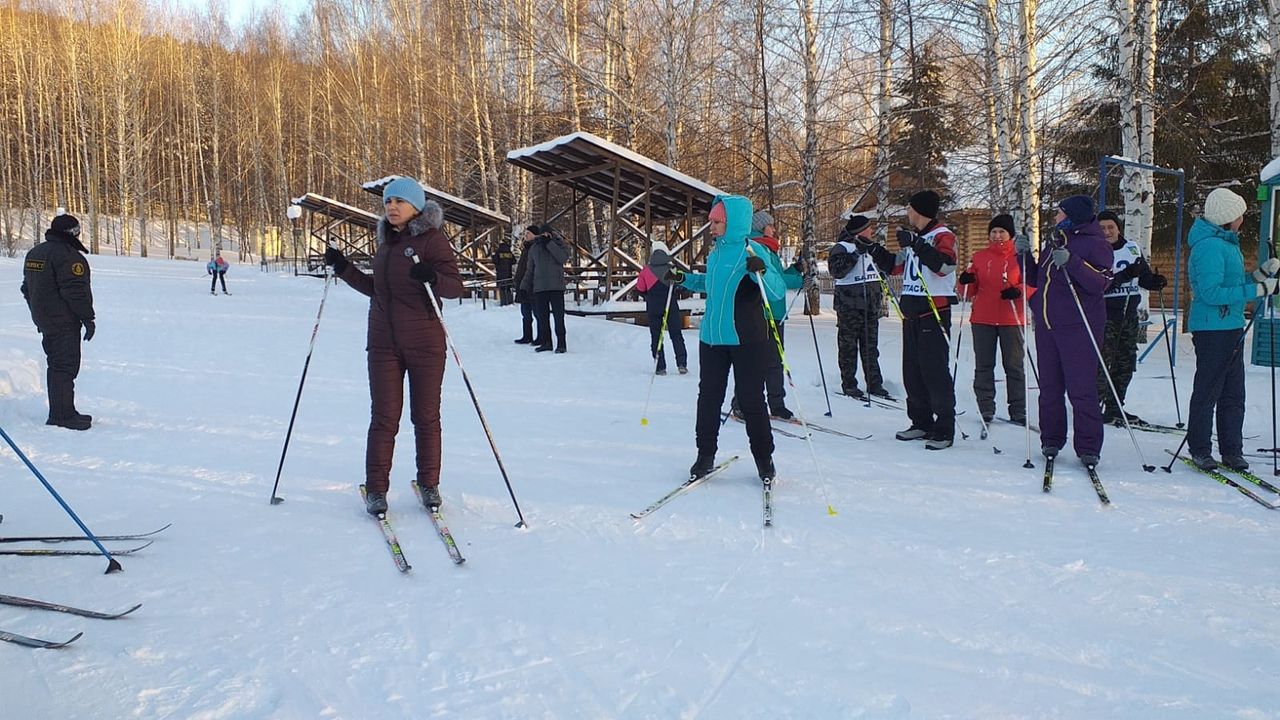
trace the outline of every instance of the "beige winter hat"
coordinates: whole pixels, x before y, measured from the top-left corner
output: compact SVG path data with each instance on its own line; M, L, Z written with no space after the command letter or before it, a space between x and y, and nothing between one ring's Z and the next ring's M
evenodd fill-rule
M1215 225L1227 225L1242 217L1247 209L1247 204L1245 200L1234 192L1225 188L1216 188L1208 194L1205 200L1203 216L1206 221Z

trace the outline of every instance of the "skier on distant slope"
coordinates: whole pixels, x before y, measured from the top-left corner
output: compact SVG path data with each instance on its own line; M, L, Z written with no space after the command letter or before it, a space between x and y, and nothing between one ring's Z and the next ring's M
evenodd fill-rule
M227 262L222 256L220 249L216 253L216 257L211 259L207 265L207 273L212 276L211 281L211 295L216 295L216 286L221 279L222 289L224 294L231 294L226 290L225 276L229 267Z
M673 267L667 274L666 283L683 286L692 292L708 294L699 336L700 376L696 423L697 457L689 472L692 477L701 477L714 469L721 415L729 374L732 369L752 453L761 479L771 481L775 477L772 430L765 405L764 382L767 343L773 343L766 318L767 303L785 297L783 278L762 259L766 248L748 239L752 214L751 201L741 196L717 195L708 216L709 232L715 241L706 263L707 273L684 273ZM762 280L767 297L762 297L757 278Z
M438 508L442 501L439 492L441 453L440 392L445 366L446 340L437 309L432 307L424 283L430 284L438 298L458 298L462 292L462 282L451 245L440 229L444 214L437 202L427 200L418 181L401 176L383 188L385 215L377 225L377 249L372 260L372 276L353 266L337 248L325 250L325 262L333 267L336 275L370 299L367 339L368 370L372 403L366 453L367 511L373 515L385 514L395 439L402 413L405 373L409 376L412 421L415 434L417 471L416 480L427 508ZM413 253L422 261L415 265Z

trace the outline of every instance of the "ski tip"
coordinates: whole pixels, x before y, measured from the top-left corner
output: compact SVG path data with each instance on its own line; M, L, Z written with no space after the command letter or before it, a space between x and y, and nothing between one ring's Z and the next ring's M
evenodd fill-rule
M111 574L117 572L122 572L123 569L119 562L114 558L110 558L108 567L104 574Z
M51 643L43 646L43 649L55 649L67 646L81 638L84 632L79 632L71 638L63 642L57 643Z
M120 613L116 616L117 618L126 616L134 612L142 607L142 603L138 603L132 607Z

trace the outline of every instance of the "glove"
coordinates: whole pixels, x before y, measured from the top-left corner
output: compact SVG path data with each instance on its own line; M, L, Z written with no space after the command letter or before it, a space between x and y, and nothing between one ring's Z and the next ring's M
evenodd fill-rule
M93 337L96 331L96 326L94 320L87 320L82 322L84 329L84 341L90 341Z
M335 272L340 272L347 266L348 261L342 252L336 248L332 247L326 247L324 254L324 260L326 265L332 266Z
M899 229L896 233L896 238L900 248L906 249L912 247L918 239L918 236L914 233L905 229Z
M974 273L966 271L961 273L958 278L958 283L962 285L970 284L976 281L976 277Z
M1149 283L1150 285L1149 290L1159 291L1163 289L1167 286L1168 282L1166 277L1160 274L1156 274L1151 276Z
M1030 241L1028 237L1024 235L1019 235L1015 237L1014 242L1015 251L1020 254L1025 253L1029 253L1031 249Z
M1276 294L1277 290L1277 286L1280 282L1277 278L1267 278L1266 280L1258 283L1258 286L1260 290L1259 296L1267 296Z
M746 268L748 272L755 273L763 273L766 269L766 264L762 258L753 255L749 257L746 262Z
M681 285L685 277L685 273L673 267L666 272L663 278L663 282L669 285Z
M434 284L438 275L430 263L423 263L419 262L412 265L409 270L409 277L420 282Z
M803 257L797 257L793 263L791 267L803 276L806 273L807 265L805 262Z
M1070 260L1070 251L1065 247L1058 247L1053 250L1051 256L1051 260L1055 267L1062 268Z
M214 271L211 269L207 269L207 274L212 275Z
M1000 298L1007 300L1014 300L1018 298L1022 295L1021 290L1015 286L1011 286L1000 291Z

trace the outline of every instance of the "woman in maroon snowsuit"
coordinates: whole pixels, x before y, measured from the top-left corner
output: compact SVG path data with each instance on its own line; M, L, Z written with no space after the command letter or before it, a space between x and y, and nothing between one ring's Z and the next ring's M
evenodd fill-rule
M385 216L377 223L377 250L372 259L372 275L362 272L333 247L325 251L326 262L334 267L336 275L359 292L371 298L368 317L367 351L371 406L366 455L367 511L374 516L385 512L394 445L402 413L404 376L409 375L411 418L415 432L417 471L416 481L422 491L423 502L430 507L440 506L439 484L441 464L440 394L446 355L446 338L436 307L432 307L424 282L431 285L438 298L459 298L463 286L452 247L440 228L444 217L440 205L427 199L420 185L410 178L398 178L383 189ZM415 265L414 254L421 262Z
M1028 283L1039 289L1028 299L1035 321L1039 376L1039 405L1042 452L1047 457L1055 457L1067 442L1066 398L1070 399L1072 409L1073 447L1082 463L1090 468L1097 465L1103 443L1103 427L1096 382L1099 360L1094 343L1101 345L1106 314L1103 294L1111 282L1112 250L1096 219L1092 198L1078 194L1061 201L1050 241L1042 248L1038 268L1030 255L1026 237L1020 237L1017 244Z

